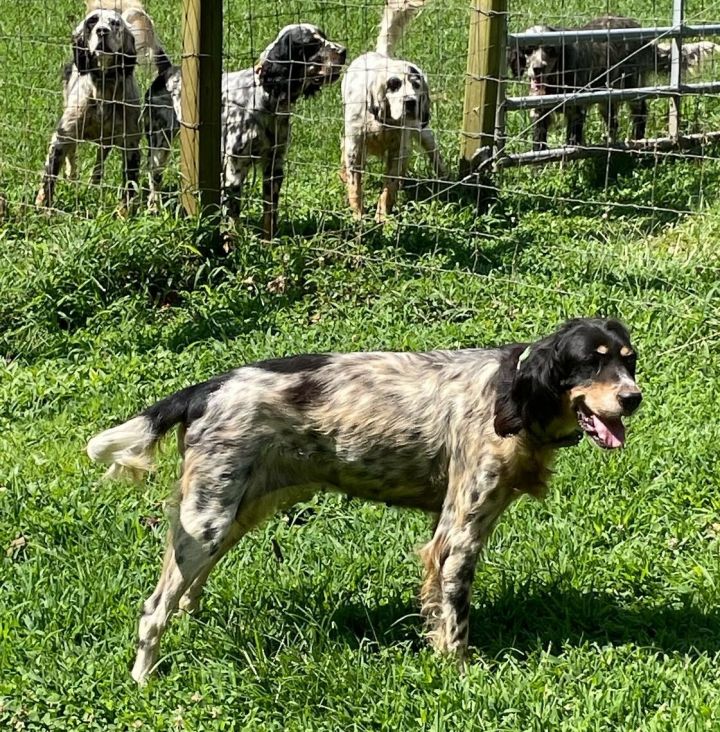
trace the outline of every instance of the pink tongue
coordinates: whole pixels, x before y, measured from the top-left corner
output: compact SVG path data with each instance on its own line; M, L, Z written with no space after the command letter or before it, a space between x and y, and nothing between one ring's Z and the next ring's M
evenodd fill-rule
M603 421L596 415L592 415L592 419L594 428L599 439L607 448L613 449L618 448L623 446L625 439L625 428L620 418Z

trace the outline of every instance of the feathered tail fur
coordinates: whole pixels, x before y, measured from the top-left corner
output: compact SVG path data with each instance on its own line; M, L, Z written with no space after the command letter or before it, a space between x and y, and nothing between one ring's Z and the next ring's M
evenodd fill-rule
M159 401L128 421L94 436L87 444L87 453L93 461L110 465L105 478L139 480L153 468L155 449L161 438L177 424L187 425L199 412L198 405L221 384L220 380L211 381L185 388Z
M393 57L397 46L402 37L404 30L412 19L419 13L429 0L386 0L376 45L376 52L389 57Z

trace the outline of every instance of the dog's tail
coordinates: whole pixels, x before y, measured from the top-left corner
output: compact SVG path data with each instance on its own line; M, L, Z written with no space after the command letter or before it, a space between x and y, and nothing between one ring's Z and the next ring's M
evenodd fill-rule
M110 465L104 477L111 479L127 479L138 481L154 467L154 452L161 438L176 425L182 423L185 427L204 410L200 407L207 398L220 384L219 379L188 387L160 400L126 422L102 432L91 438L87 445L87 453L93 461Z
M392 57L405 29L410 22L422 9L426 4L428 0L386 0L376 45L376 52L387 56Z
M700 41L691 43L683 43L681 50L681 67L685 70L698 70L708 60L716 59L720 60L720 45L709 41ZM670 70L671 65L672 47L672 43L668 42L655 42L656 56L656 66L657 70L666 72Z

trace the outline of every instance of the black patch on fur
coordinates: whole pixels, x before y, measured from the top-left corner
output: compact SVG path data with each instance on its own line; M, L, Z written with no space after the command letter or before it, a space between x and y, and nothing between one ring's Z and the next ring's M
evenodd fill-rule
M261 64L259 75L263 87L268 94L278 100L293 102L301 96L309 97L318 92L323 85L332 81L329 77L308 78L307 74L310 64L324 65L327 49L325 45L326 36L318 28L314 31L299 25L290 28L276 41ZM339 54L343 62L345 55Z
M202 536L203 541L212 542L215 538L217 536L218 530L213 524L212 521L206 521L203 527Z
M163 435L177 423L183 423L186 428L194 421L201 417L207 408L207 404L211 396L233 376L235 372L229 372L196 385L185 388L159 401L142 412L141 415L150 421L153 434L157 436Z
M210 496L202 488L198 488L195 497L195 509L198 513L202 513L208 509L210 505Z
M298 356L276 359L272 359L252 364L255 368L259 368L274 373L299 375L298 381L288 389L285 396L289 404L298 408L305 408L318 401L324 390L324 385L321 379L317 378L314 374L329 364L332 358L329 354L304 354Z
M331 354L304 354L290 357L264 360L250 365L254 367L275 373L290 374L316 371L328 365L332 359Z

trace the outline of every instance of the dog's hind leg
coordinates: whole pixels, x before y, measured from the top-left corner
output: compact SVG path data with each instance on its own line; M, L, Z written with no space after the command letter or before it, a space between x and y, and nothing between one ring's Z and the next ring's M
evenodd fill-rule
M139 622L137 656L131 673L136 682L143 683L157 661L161 638L173 613L177 610L180 598L201 575L208 573L223 545L231 535L239 504L246 486L232 477L238 474L231 466L215 462L210 467L206 466L201 456L194 456L189 450L185 456L179 510L171 530L160 579L153 594L145 601Z
M225 538L221 543L219 549L205 569L200 572L179 601L179 609L185 612L192 613L197 609L203 588L211 572L217 564L239 541L246 534L264 520L277 512L311 496L314 491L302 487L276 490L259 497L250 497L244 500L239 506L236 517Z

